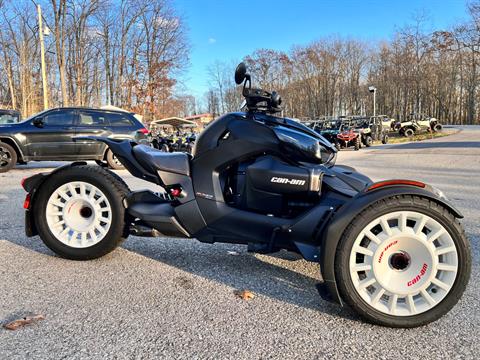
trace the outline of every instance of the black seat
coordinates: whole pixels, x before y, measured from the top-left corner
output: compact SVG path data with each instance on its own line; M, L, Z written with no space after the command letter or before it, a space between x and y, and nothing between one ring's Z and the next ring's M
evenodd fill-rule
M158 171L166 171L188 176L190 175L189 158L188 154L180 152L167 153L145 145L138 145L133 147L132 151L134 156L137 160L145 169L155 173Z

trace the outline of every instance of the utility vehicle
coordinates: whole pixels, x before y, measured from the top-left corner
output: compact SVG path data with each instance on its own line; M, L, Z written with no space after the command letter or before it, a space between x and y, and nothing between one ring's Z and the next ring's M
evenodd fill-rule
M345 148L354 147L355 152L356 151L360 150L362 143L361 135L360 135L359 131L354 128L355 127L351 127L347 129L346 129L338 134L337 135L337 142L340 149Z
M163 152L134 142L98 137L80 138L107 144L132 175L164 187L165 193L159 194L146 190L132 192L120 177L108 169L77 162L44 174L37 174L22 183L26 191L26 231L28 236L38 235L49 248L62 257L77 260L87 260L100 257L114 250L128 235L194 238L206 243L222 242L248 245L248 250L260 253L273 253L281 249L297 252L307 260L319 263L323 280L318 288L322 297L341 304L348 304L364 318L376 324L395 327L411 327L423 325L440 318L456 304L464 291L470 274L471 260L468 240L458 220L462 216L440 191L422 182L411 180L390 180L375 182L351 167L335 165L336 149L331 143L308 127L290 119L277 116L281 109L281 96L253 87L245 65L241 63L236 69L235 80L243 89L248 111L227 114L216 119L198 137L192 154Z
M441 123L435 118L424 115L423 114L411 113L407 120L402 122L397 122L395 125L395 130L399 132L402 136L410 137L416 134L427 132L437 132L441 131L443 127Z
M389 139L388 134L388 130L385 129L382 122L382 119L378 117L372 117L368 118L358 119L355 127L360 132L361 142L364 146L369 147L373 145L374 141L380 141L384 144L387 144Z
M350 120L345 119L341 118L335 119L327 120L317 124L314 130L324 138L334 145L337 150L340 150L342 146L338 137L338 135L344 131L348 130L350 126Z

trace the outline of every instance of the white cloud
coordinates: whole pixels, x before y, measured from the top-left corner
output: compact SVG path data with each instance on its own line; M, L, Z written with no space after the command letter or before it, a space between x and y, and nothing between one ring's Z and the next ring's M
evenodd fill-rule
M217 40L214 38L209 38L208 41L209 44L213 44L216 43Z

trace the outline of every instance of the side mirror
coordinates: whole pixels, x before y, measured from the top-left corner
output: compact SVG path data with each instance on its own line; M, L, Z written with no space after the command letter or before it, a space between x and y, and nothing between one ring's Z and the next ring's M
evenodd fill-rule
M38 117L34 119L32 123L35 126L39 128L43 128L44 127L44 123L42 118L40 117Z
M241 62L237 67L235 71L235 81L237 85L241 85L247 76L247 69L245 63Z

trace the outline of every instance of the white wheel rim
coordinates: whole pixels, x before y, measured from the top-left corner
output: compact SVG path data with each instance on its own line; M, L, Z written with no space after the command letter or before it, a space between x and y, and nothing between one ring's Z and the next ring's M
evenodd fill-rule
M370 222L358 235L353 245L349 261L350 276L356 291L368 305L385 314L397 316L410 316L425 312L435 307L450 291L454 284L458 268L458 256L455 244L445 227L429 216L422 213L410 211L399 211L386 214Z
M50 230L57 240L70 247L77 248L84 248L92 246L98 243L103 239L110 229L112 218L112 210L109 202L105 194L96 187L91 184L84 182L70 182L63 185L53 192L48 201L46 211L47 224Z

